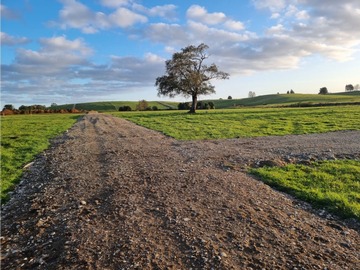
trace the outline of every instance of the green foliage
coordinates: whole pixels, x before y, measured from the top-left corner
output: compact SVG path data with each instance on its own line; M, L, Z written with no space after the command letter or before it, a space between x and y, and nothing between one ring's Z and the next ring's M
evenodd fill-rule
M319 133L342 130L360 130L360 111L358 106L338 106L336 107L306 108L258 108L223 110L217 110L201 111L197 114L193 115L177 111L147 112L134 112L125 114L119 113L113 113L113 115L125 118L138 124L153 129L180 140L211 139L249 137L277 135Z
M343 217L355 217L360 220L360 161L347 160L341 161L330 161L314 163L311 166L297 165L292 164L284 167L277 167L252 169L251 173L261 178L266 183L278 189L289 193L301 199L309 202L318 207L324 208Z
M145 100L140 100L136 106L136 110L141 111L143 111L148 110L149 106L148 102Z
M125 106L120 106L119 109L119 111L131 111L132 110L130 106L124 105Z
M79 115L61 114L52 114L48 115L20 115L4 117L1 118L1 192L1 200L7 200L7 194L14 186L20 178L22 174L22 169L24 165L32 161L36 155L45 150L49 145L49 140L57 135L59 135L74 124Z

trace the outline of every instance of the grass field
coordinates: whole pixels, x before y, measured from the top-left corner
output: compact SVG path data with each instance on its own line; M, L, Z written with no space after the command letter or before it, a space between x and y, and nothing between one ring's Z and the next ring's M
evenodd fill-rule
M167 135L180 140L214 139L227 138L250 137L274 135L320 133L332 131L345 130L360 130L360 106L339 106L334 107L306 108L257 108L226 110L218 110L200 111L196 114L189 114L184 111L144 112L117 112L112 114L116 116L125 118L138 124L152 129L160 131Z
M360 102L360 91L354 91L350 92L347 92L323 95L313 94L278 94L257 96L253 98L233 99L229 100L225 99L201 100L205 102L212 102L215 104L215 108L220 109L227 109L241 107L268 106L279 107L279 106L304 105L343 103L347 103ZM118 111L120 106L130 106L134 111L139 101L105 101L103 102L92 102L75 104L75 109L82 110L95 110L101 112L107 112ZM175 101L167 101L163 102L157 101L148 101L150 107L157 106L159 110L177 109L179 102ZM74 104L65 104L52 107L50 109L73 109Z
M212 101L217 109L230 108L256 106L287 106L294 105L298 106L316 104L323 104L360 102L360 91L355 91L351 92L342 93L334 94L323 95L313 94L281 94L265 95L252 98L236 99L229 100L225 99L221 100L210 100L204 102Z
M278 189L291 194L318 207L325 208L334 213L346 218L355 217L360 220L360 161L348 160L342 161L330 161L318 163L314 163L310 166L298 165L290 165L283 167L277 167L254 169L250 171L261 179L266 183Z
M119 107L124 106L130 106L132 110L136 110L136 105L140 102L136 101L109 101L107 102L95 102L83 103L75 104L75 108L79 110L86 110L88 111L93 110L101 112L118 111ZM176 109L177 109L178 102L166 102L152 101L148 101L149 108L150 107L156 106L159 110ZM74 106L74 104L63 104L65 105L60 105L51 107L51 109L72 109Z
M7 200L7 193L11 190L20 178L24 165L32 161L36 155L48 148L50 139L63 132L74 124L79 115L61 114L50 114L46 115L18 115L2 117L1 120L1 200Z

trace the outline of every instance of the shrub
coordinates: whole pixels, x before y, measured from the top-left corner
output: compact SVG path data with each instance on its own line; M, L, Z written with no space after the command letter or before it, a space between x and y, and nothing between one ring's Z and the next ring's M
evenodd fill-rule
M126 106L121 106L119 107L119 111L131 111L132 110L130 106L124 105Z

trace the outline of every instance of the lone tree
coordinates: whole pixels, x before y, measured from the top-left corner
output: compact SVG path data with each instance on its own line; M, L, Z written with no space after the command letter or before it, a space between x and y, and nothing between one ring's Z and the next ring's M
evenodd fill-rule
M210 82L211 79L229 79L229 74L218 70L218 68L214 63L206 66L205 61L209 56L206 51L209 47L203 43L196 47L192 45L182 49L181 52L174 53L171 60L166 60L166 75L157 78L155 85L158 89L158 95L173 97L177 95L182 95L186 97L192 96L192 103L189 113L196 113L197 101L199 95L206 95L215 93L215 88Z
M327 87L322 87L321 89L320 87L319 94L324 94L322 95L328 94L328 90Z

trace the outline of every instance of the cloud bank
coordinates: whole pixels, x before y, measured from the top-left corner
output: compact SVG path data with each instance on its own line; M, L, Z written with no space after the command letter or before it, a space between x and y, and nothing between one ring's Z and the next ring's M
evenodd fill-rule
M157 76L161 76L164 71L164 61L172 56L168 54L190 44L196 45L202 42L210 46L211 60L218 64L220 68L234 76L253 73L261 71L297 68L305 57L317 56L337 61L349 61L359 49L360 41L360 4L358 0L329 1L313 0L251 0L254 10L261 12L272 23L262 32L251 30L251 22L235 19L221 11L209 12L206 7L195 5L189 6L184 14L179 14L177 5L172 4L157 6L145 6L134 0L101 0L99 10L92 9L83 2L72 0L61 0L62 7L59 11L57 19L47 23L53 28L65 31L70 29L79 31L79 38L68 38L64 36L42 37L35 41L40 49L30 49L18 48L13 63L2 65L3 96L7 99L22 97L24 101L30 96L38 95L39 101L48 100L52 97L62 97L66 100L79 99L92 95L96 98L115 92L129 91L137 88L152 87ZM106 31L116 31L133 40L155 44L164 49L156 52L146 51L142 57L109 55L106 63L100 64L92 60L96 53L86 41L87 36L96 35ZM2 45L15 46L29 43L31 38L15 36L9 33L1 32ZM1 4L1 10L5 19L14 19L16 13Z

